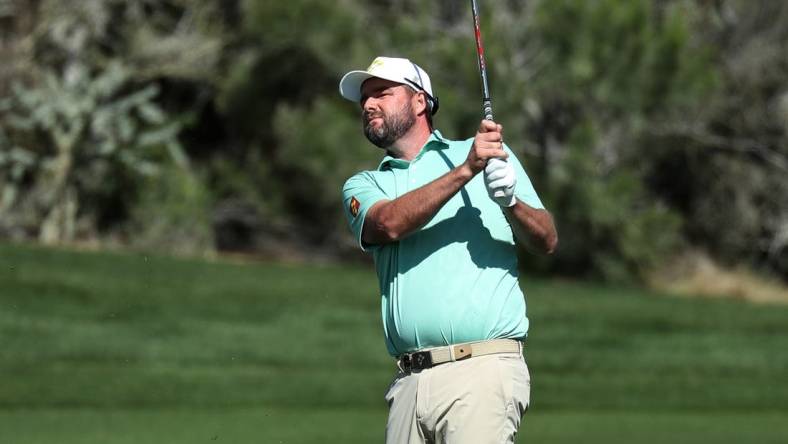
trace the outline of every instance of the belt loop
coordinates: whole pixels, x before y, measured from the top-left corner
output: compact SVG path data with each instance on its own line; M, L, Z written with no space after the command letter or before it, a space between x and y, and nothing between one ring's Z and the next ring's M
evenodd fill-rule
M450 358L450 362L456 362L455 352L454 350L454 346L450 344L448 347L449 351Z

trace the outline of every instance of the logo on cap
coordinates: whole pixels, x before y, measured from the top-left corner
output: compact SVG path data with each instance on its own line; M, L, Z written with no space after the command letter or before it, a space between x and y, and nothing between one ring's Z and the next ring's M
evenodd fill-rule
M385 63L384 59L383 59L379 57L375 59L374 59L367 69L368 73L374 70L375 68L383 66Z
M360 207L360 203L354 196L351 198L350 205L350 211L353 217L355 217L358 215Z

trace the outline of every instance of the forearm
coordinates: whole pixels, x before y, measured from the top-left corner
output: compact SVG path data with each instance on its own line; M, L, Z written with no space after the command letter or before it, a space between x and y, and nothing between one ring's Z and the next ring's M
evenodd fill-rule
M411 191L393 200L379 203L370 208L365 220L362 238L365 243L376 244L394 242L407 236L425 225L451 197L455 195L475 175L465 163L435 180L421 187Z
M525 246L531 252L543 254L552 254L557 246L558 238L552 217L549 212L543 209L536 209L518 200L514 206L502 209L513 230L514 235L518 243Z

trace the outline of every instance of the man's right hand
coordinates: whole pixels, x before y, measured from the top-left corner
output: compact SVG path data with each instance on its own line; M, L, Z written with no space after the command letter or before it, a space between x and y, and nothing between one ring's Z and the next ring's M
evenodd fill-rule
M500 159L505 160L509 155L503 150L502 133L502 126L490 120L482 120L480 124L479 129L475 136L474 141L465 163L473 175L475 175L484 169L489 159Z

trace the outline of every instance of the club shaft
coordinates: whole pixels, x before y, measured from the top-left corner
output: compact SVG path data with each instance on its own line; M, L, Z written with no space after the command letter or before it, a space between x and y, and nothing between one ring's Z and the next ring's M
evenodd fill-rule
M483 114L485 119L492 121L493 117L492 106L488 83L487 72L479 20L478 6L476 0L471 0L477 51L479 68L482 82L483 104ZM494 192L494 197L502 197L506 194L501 189ZM499 161L503 161L496 159L492 159L487 162Z
M481 33L477 1L475 0L471 0L477 51L479 68L482 82L483 104L483 113L486 120L493 120L492 106L487 75L487 72Z

